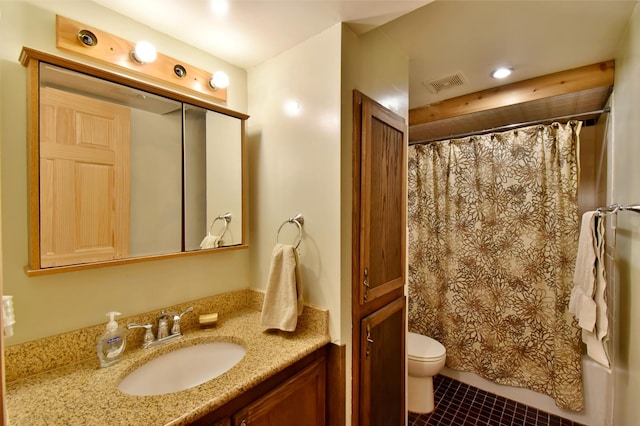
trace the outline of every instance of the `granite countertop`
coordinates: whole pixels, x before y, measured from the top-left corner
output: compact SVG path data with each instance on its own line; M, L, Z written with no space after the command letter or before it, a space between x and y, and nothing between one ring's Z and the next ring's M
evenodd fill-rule
M85 425L89 424L128 425L181 425L188 424L221 406L269 377L330 342L330 337L300 327L294 332L264 331L260 325L260 312L246 308L234 314L219 319L215 328L189 331L179 340L149 349L128 349L123 360L114 366L100 369L98 357L7 383L6 398L9 425L37 425L44 424ZM175 393L155 396L130 396L118 390L117 386L124 377L146 361L176 349L199 342L227 341L241 344L246 347L246 354L240 362L223 374L198 386Z

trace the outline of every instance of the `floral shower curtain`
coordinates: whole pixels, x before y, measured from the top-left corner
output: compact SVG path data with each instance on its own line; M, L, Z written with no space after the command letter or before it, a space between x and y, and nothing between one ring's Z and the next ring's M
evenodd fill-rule
M576 411L583 410L580 333L573 317L568 311L579 231L577 199L579 122L527 127L512 131L412 146L409 150L409 330L439 340L447 349L447 367L472 372L501 384L528 388L551 396L559 407Z

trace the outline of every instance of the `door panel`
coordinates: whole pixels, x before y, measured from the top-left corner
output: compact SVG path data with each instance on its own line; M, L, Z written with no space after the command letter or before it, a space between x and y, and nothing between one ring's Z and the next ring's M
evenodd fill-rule
M303 424L310 426L325 426L325 419L326 365L324 360L317 361L275 389L271 391L233 416L233 426L295 426Z
M405 137L405 125L402 119L375 102L365 98L362 103L362 130L361 153L362 162L361 177L361 243L360 277L362 284L360 298L361 303L369 302L405 285L405 200L406 196Z
M360 425L365 426L405 425L405 333L400 331L404 331L405 315L405 297L402 297L366 317L362 320L361 333L361 359L362 365L360 407Z
M130 112L128 108L47 87L41 89L41 118L40 173L41 177L40 202L41 267L45 267L116 259L129 256L129 190Z

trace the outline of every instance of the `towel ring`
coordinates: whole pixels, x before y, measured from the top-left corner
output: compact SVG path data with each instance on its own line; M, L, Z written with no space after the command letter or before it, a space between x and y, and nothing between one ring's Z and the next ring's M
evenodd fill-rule
M212 234L212 230L215 223L219 220L223 220L224 222L224 228L220 236L221 239L225 234L227 230L228 226L228 225L232 219L232 215L229 211L227 213L220 215L213 220L210 225L208 235L211 236Z
M279 239L279 234L284 225L288 223L294 223L298 228L299 234L297 243L295 245L296 250L301 243L302 237L302 224L304 224L304 218L302 214L298 213L295 217L287 219L282 223L278 229L276 237L276 244L279 244L278 237Z

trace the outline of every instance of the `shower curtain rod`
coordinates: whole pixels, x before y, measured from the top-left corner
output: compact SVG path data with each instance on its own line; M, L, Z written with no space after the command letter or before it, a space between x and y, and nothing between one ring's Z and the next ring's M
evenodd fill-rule
M426 144L443 140L463 138L465 137L490 133L501 130L510 130L508 129L523 127L553 121L575 118L595 114L608 113L612 110L609 106L599 110L556 117L512 124L492 128L478 131L458 134L444 137L440 137L419 141L409 142L409 146L420 144Z

